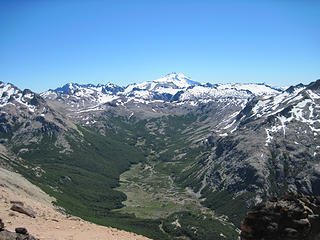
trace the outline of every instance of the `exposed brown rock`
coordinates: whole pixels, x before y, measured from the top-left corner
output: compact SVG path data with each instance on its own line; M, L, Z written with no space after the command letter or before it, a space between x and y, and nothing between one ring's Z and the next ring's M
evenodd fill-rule
M17 201L11 200L10 203L13 204L17 204L23 206L24 206L24 203L21 201Z
M17 217L17 214L13 212L9 212L9 214L7 214L11 217Z
M278 199L273 197L265 203L262 203L255 206L249 211L241 225L241 230L240 239L243 240L314 240L320 240L320 198L318 197L288 194Z
M26 207L19 204L13 204L11 208L11 210L21 213L26 214L28 216L35 218L35 214L36 215L34 211L29 208Z
M28 233L26 228L19 227L21 228L15 228L15 232L18 233L23 234L27 234Z
M4 224L0 218L0 231L3 231L4 229Z

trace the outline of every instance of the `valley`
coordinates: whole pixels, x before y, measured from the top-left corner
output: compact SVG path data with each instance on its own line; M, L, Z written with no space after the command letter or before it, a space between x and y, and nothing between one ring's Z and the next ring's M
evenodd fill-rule
M202 206L196 195L180 187L176 186L171 177L166 174L157 172L149 165L138 164L134 166L128 171L124 173L120 176L120 187L115 189L125 193L128 199L122 203L126 206L116 211L127 213L132 213L141 218L165 218L175 212L188 211L201 214L215 216L214 212L210 209Z
M39 95L28 90L21 91L13 85L1 83L0 148L0 164L6 168L20 173L34 184L56 199L55 204L64 208L65 213L78 216L88 221L137 233L153 239L189 239L194 240L219 239L237 239L240 223L249 207L271 196L277 196L289 192L319 195L320 171L320 140L318 135L320 123L320 80L306 85L293 86L285 91L262 84L203 84L193 81L181 74L170 74L157 80L121 87L112 84L100 85L90 85L68 84L55 90L50 90Z

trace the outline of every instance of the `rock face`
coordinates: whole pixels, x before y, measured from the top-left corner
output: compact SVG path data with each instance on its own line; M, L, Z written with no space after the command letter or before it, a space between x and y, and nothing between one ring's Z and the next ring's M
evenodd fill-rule
M279 199L275 198L270 198L270 200L265 203L258 204L249 211L241 225L241 229L240 240L257 240L261 239L268 240L320 240L320 197L315 197L300 195L291 195L285 195Z

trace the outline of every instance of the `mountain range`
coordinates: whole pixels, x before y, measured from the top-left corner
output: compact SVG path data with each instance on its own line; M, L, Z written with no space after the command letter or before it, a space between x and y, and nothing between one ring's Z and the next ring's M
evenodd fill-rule
M66 211L97 223L137 232L155 239L236 239L238 227L248 207L269 197L289 192L320 195L320 132L320 79L305 86L301 84L287 88L275 88L265 84L216 84L196 82L182 74L173 73L156 80L121 87L111 83L98 85L70 83L58 88L37 94L29 90L21 90L9 83L0 82L0 164L9 169L17 171L57 199L57 204L64 207Z

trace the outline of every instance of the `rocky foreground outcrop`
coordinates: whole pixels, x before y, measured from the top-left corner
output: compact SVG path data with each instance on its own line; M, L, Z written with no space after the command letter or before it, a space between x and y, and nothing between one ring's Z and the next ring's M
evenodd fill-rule
M2 219L0 219L0 240L38 240L38 239L29 234L26 228L21 227L15 229L15 232L11 232L5 229L4 222L3 224Z
M320 240L320 197L316 197L290 194L291 195L286 195L278 199L276 198L270 198L267 202L258 204L249 211L241 225L241 230L240 239L243 240L296 240Z

